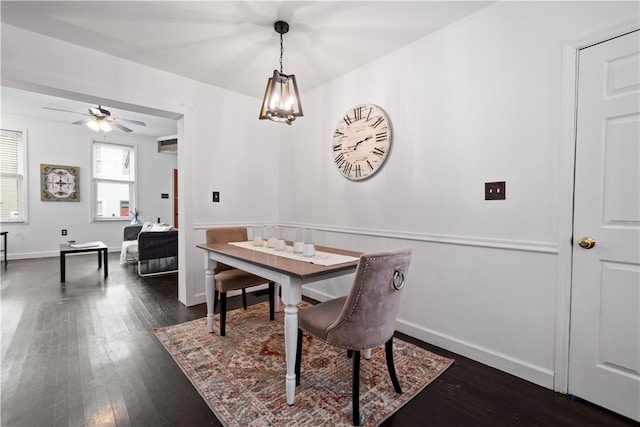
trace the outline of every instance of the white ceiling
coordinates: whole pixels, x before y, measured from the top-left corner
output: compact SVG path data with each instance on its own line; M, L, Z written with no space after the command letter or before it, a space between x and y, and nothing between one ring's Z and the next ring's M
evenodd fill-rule
M1 87L0 94L2 113L64 123L72 123L88 117L88 107L94 107L98 104L62 98L5 87ZM132 130L132 134L153 137L163 137L177 134L177 120L116 108L106 104L103 108L107 109L116 120L123 119L141 121L145 123L144 127L122 121L120 123ZM65 112L46 109L42 107L55 108L72 112ZM88 133L93 132L86 127ZM119 132L117 129L112 132Z
M310 90L495 3L484 1L171 1L4 1L0 2L2 23L62 40L260 99L263 95L267 79L279 65L279 35L273 29L274 21L285 20L290 24L290 32L284 35L284 73L295 73L301 93Z

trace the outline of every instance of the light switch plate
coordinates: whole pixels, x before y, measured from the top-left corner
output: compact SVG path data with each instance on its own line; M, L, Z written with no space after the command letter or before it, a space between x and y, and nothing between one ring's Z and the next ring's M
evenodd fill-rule
M216 191L213 192L213 197L212 201L217 203L220 202L220 193Z
M500 182L489 182L485 183L485 200L506 200L506 184L505 180Z

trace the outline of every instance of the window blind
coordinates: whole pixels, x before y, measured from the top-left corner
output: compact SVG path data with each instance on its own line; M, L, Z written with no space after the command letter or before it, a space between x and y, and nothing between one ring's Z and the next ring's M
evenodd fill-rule
M0 219L5 220L21 220L23 217L23 209L21 203L21 195L23 182L23 166L21 156L22 133L20 132L2 129L0 132Z
M94 163L93 168L94 178L111 180L128 181L135 181L135 154L134 147L119 145L95 143L94 148Z

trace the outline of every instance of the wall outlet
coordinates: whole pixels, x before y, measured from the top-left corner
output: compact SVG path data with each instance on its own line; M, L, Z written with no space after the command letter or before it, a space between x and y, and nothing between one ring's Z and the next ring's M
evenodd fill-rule
M220 202L220 193L216 191L214 191L213 194L213 202L217 202L216 203Z
M62 229L61 232L62 236L67 236L67 229Z
M489 182L485 183L485 200L506 200L506 182L502 181L500 182Z

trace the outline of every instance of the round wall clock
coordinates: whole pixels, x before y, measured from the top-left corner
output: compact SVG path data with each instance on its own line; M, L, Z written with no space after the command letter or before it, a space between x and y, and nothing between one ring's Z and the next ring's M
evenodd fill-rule
M332 145L334 162L340 173L349 180L357 181L370 178L380 170L387 158L391 147L392 131L390 122L385 112L378 106L371 104L358 105L347 111L337 124L334 132Z

